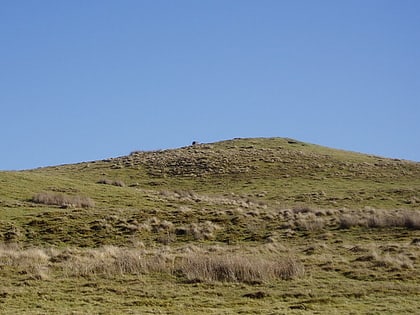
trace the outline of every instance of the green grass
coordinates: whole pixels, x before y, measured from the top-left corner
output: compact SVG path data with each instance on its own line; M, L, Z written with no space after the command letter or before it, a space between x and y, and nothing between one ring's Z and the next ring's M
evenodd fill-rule
M87 314L205 314L399 314L416 313L420 307L418 281L420 277L420 163L391 159L332 149L283 138L239 139L154 152L135 152L123 157L16 172L0 172L0 244L4 244L0 254L0 313L5 314ZM286 257L292 257L304 272L287 280L267 272ZM44 196L57 196L65 200L92 200L93 207L83 207L75 202L68 204L48 204L35 202L40 193ZM193 254L192 266L207 266L216 276L188 272L185 258ZM136 266L143 266L140 262L155 262L156 268L130 269L128 263L134 259ZM83 274L68 266L76 262L77 270L89 270ZM145 257L139 260L137 252Z

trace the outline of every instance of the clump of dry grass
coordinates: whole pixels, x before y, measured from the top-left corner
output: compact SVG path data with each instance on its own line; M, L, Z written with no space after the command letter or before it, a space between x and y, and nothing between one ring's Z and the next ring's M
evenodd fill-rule
M325 220L318 217L315 214L311 213L309 214L301 217L297 219L296 224L298 228L311 232L317 232L322 230L325 226Z
M291 210L293 214L302 214L313 213L314 211L313 209L309 207L304 205L300 205L295 207Z
M372 263L376 267L382 267L392 269L392 270L411 269L413 268L413 264L409 257L401 253L394 255L389 254L391 253L380 253L376 250L372 250L369 254L360 257L355 260L358 261L368 261Z
M394 211L376 210L372 210L368 215L361 213L351 213L340 216L338 220L339 224L339 228L344 229L348 229L352 227L359 226L371 228L404 228L417 230L420 229L420 212L413 210Z
M91 249L83 251L79 251L76 255L70 255L62 264L63 269L68 276L80 276L103 275L109 276L125 274L142 274L154 272L171 272L170 265L170 257L162 253L150 253L140 249L128 248L124 248L113 246L107 246L97 249Z
M181 236L190 236L196 240L207 240L214 239L215 237L214 233L222 228L220 226L210 221L201 222L175 226L172 222L154 217L152 217L142 223L138 225L136 229L148 231L154 233L159 234L166 233L165 237L171 239L175 237L176 235Z
M269 254L262 256L255 255L251 252L237 251L217 246L201 248L191 246L175 250L168 247L164 247L152 249L109 246L92 249L71 248L61 249L55 249L35 248L23 249L16 245L0 245L0 265L10 266L21 273L28 274L31 278L40 280L48 279L51 269L61 271L66 277L115 276L127 274L137 275L142 274L159 273L174 274L185 278L189 281L212 282L216 281L227 282L239 282L252 284L278 280L288 280L304 275L304 267L299 260L289 255Z
M125 183L121 180L112 180L106 179L102 179L97 182L99 184L111 185L121 187L125 187Z
M62 193L50 192L42 192L33 196L31 200L36 203L48 205L56 205L62 207L76 207L87 208L94 207L95 203L91 198L77 195L73 196L66 195Z
M188 225L185 227L178 228L176 232L179 235L183 234L190 235L196 240L209 240L214 238L215 236L214 234L216 231L222 229L218 225L210 221L206 221L204 222L196 223L192 223Z
M418 211L407 211L402 214L403 225L406 227L410 229L414 229L419 230L420 228L420 212Z
M344 215L340 216L338 220L340 229L349 229L353 227L358 226L360 223L360 219L358 216L352 215L346 214L348 215Z
M155 217L152 217L152 218L148 220L148 224L150 224L151 228L151 230L155 233L165 232L169 232L173 230L174 225L172 222L165 220L161 220Z
M276 260L272 260L254 257L248 257L237 254L211 255L200 254L185 256L181 263L180 270L185 277L190 281L207 282L212 282L216 281L227 282L259 283L279 279L287 280L302 276L304 273L304 266L296 259L291 257L287 257Z
M48 279L49 272L49 268L48 264L50 256L48 254L46 250L38 248L21 249L18 245L12 244L7 245L3 244L0 247L0 265L5 265L10 266L17 269L21 273L27 274L31 278L39 280L43 280Z

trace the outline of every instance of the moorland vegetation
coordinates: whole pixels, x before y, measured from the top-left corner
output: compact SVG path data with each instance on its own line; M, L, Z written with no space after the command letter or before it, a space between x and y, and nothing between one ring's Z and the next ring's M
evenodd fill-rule
M420 163L331 149L286 138L232 139L210 144L196 144L177 149L154 151L135 151L126 156L22 171L0 172L0 313L5 314L338 314L412 314L420 312Z

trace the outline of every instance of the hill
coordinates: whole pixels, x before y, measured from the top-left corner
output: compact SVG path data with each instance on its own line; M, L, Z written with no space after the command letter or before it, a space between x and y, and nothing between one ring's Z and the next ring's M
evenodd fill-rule
M308 314L338 311L363 313L367 310L393 314L414 312L419 309L418 294L420 239L420 163L380 157L333 149L284 138L232 139L210 144L197 144L177 149L154 151L136 151L127 156L95 161L15 172L0 172L0 240L3 244L0 254L0 272L5 280L0 297L1 313L99 313L192 313L235 314L239 312L261 314L275 313ZM393 303L396 296L405 303ZM40 301L33 288L44 300Z

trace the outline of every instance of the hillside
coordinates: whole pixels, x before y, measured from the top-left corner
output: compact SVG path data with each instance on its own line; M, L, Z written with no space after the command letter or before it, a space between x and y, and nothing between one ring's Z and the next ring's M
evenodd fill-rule
M5 281L0 293L0 310L2 314L23 313L110 313L223 314L251 313L258 314L278 313L307 314L341 311L359 313L414 313L419 310L418 293L420 238L420 163L374 156L333 149L284 138L232 139L210 144L198 144L176 149L156 151L136 151L123 157L16 172L0 172L0 240L3 244L0 253L0 272Z

